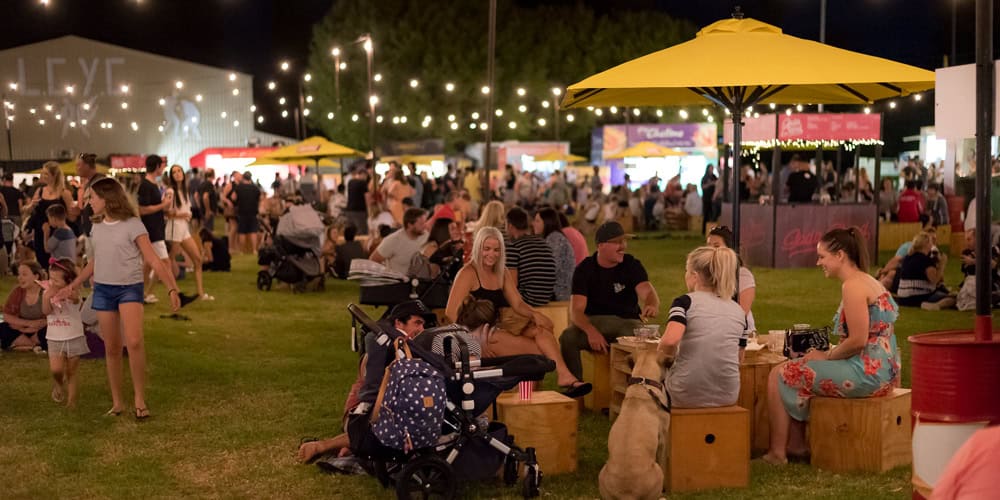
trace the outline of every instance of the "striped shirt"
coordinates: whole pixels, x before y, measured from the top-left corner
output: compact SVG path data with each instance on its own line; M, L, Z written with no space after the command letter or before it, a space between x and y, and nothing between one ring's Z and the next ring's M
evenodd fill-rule
M555 261L552 251L546 241L538 236L530 235L511 240L507 243L506 267L517 272L518 280L518 290L525 302L532 306L540 306L549 303L553 298L556 279L556 270Z

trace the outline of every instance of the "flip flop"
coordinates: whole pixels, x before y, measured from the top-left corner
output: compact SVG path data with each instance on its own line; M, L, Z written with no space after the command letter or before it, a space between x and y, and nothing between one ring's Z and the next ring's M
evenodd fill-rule
M142 422L147 420L152 417L147 408L135 408L135 418L137 422Z
M560 386L564 389L563 394L568 397L574 399L585 396L591 392L593 388L592 384L586 382L576 381L570 386Z

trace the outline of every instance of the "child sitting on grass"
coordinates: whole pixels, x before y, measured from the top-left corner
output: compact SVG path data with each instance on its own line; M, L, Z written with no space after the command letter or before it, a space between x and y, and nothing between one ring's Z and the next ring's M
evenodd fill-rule
M80 300L78 293L74 290L65 300L55 300L53 297L77 277L77 270L72 260L51 258L49 262L50 266L50 280L42 298L42 309L47 317L47 332L49 365L53 380L52 399L58 403L66 403L67 407L72 408L76 406L78 391L77 373L80 357L90 352L87 344L81 319Z

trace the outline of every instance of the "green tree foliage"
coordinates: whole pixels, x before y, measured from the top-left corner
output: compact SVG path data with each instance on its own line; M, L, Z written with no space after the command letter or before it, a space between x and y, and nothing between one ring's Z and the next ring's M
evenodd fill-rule
M450 150L458 150L463 144L485 140L479 124L485 121L486 97L480 89L486 85L488 2L477 0L455 1L415 0L340 0L314 28L308 68L313 77L306 90L314 99L310 106L309 126L346 145L368 149L368 103L365 53L357 38L369 32L374 40L374 73L382 74L382 81L373 83L373 92L380 100L374 112L384 120L376 125L376 144L397 140L444 138ZM561 88L605 69L692 38L696 30L690 22L678 20L657 12L629 12L600 16L584 5L522 8L508 0L499 1L497 17L496 76L493 111L502 110L502 116L494 116L494 140L554 140L553 86ZM559 112L561 140L571 140L574 151L588 152L592 127L605 121L619 123L623 116L597 115L586 110L568 110ZM340 72L340 108L336 103L333 47L339 47L347 69ZM641 121L656 121L656 116L647 110ZM455 84L453 93L445 90L448 82ZM457 129L453 129L448 115L454 115ZM410 86L411 78L420 82L415 89ZM517 88L525 88L525 96L518 96ZM669 71L684 71L684 68L663 68Z

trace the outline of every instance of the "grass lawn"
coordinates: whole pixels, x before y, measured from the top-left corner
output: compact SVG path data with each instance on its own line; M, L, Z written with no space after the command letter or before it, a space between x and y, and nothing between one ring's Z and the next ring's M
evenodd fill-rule
M33 354L7 353L0 355L0 453L2 498L319 498L385 498L390 495L368 477L326 476L313 467L295 464L294 454L301 436L329 436L338 433L343 402L356 373L357 357L349 348L349 318L345 305L357 299L357 284L343 281L328 282L326 292L293 295L283 286L266 293L255 290L255 258L238 257L233 273L207 274L206 289L218 298L216 302L190 304L184 311L193 321L185 322L158 318L168 310L162 303L146 308L146 339L149 355L148 402L154 418L140 425L125 414L118 418L101 416L110 406L103 361L84 361L81 365L81 393L79 409L68 411L49 400L50 385L46 360ZM680 495L676 498L904 498L909 496L909 468L900 468L881 475L831 475L802 465L777 468L754 462L750 488ZM839 287L814 268L797 270L754 269L758 288L754 309L759 330L786 328L794 323L829 324L839 300ZM581 415L578 472L572 475L544 477L543 495L552 498L598 498L597 475L606 458L607 417L588 413ZM683 275L684 256L699 240L634 240L629 250L644 262L661 297L661 321L673 297L684 292ZM909 346L904 339L913 333L948 328L972 328L973 313L906 309L896 325L904 358L904 387L909 385ZM471 498L518 498L518 489L507 489L499 483L468 485L463 491ZM15 282L9 277L0 281L0 292L5 296ZM948 284L957 283L957 265L951 265ZM193 293L193 282L181 281L181 288Z

